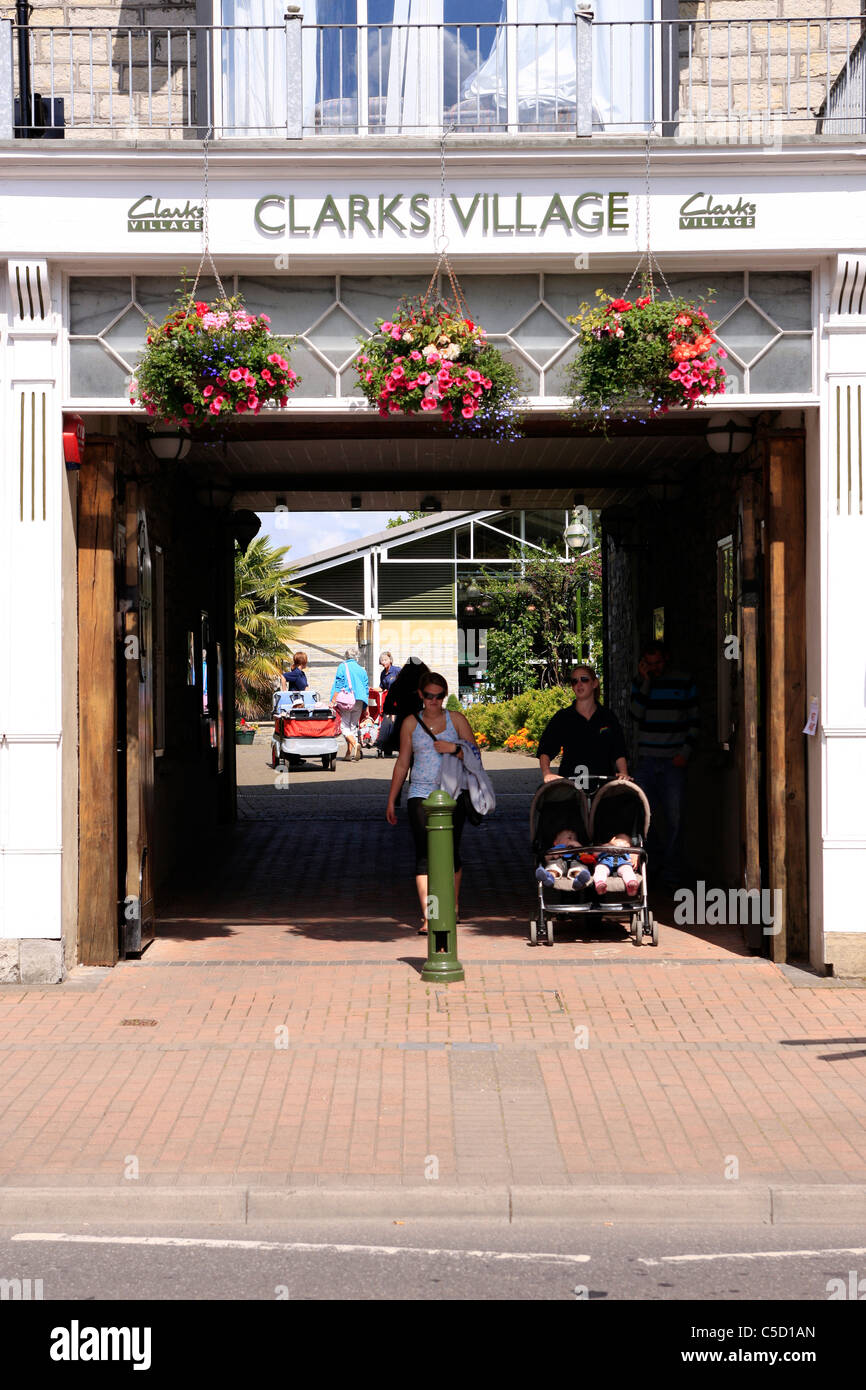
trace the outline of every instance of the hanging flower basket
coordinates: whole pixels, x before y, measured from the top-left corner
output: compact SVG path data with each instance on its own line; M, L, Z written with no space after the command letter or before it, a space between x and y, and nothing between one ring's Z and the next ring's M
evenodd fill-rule
M393 320L377 320L375 334L361 342L361 350L354 363L362 392L384 417L396 414L438 413L455 436L485 437L508 443L520 437L519 396L516 370L486 340L484 330L446 301L427 302L421 298L401 301Z
M579 354L567 368L574 412L603 424L613 417L642 418L665 414L673 406L693 408L705 397L725 393L725 371L720 361L728 355L715 338L714 325L703 307L678 296L662 300L646 293L634 301L614 299L597 290L598 306L581 305L581 313L568 319L579 326Z
M147 344L130 383L130 404L143 404L148 414L175 425L201 425L229 415L258 414L266 404L286 405L299 380L289 365L290 341L270 335L268 314L252 315L245 310L240 295L210 304L184 297L160 325L149 320Z

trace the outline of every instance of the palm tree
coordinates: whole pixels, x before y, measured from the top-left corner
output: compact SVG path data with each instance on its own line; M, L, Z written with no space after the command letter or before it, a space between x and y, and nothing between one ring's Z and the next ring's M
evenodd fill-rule
M308 610L305 600L290 588L294 572L285 566L283 558L291 547L273 547L268 537L262 537L252 541L245 552L239 548L235 550L235 697L237 710L245 717L252 717L269 706L271 692L295 640L291 622Z

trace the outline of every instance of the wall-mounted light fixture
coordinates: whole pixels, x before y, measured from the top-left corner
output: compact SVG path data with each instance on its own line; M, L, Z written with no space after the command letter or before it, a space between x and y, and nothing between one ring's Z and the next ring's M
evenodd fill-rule
M435 514L442 511L442 504L441 500L431 495L427 495L419 501L419 510L425 515Z
M352 510L357 510L361 509L362 503L362 499L360 495L355 494L350 496L350 506Z
M706 428L706 440L710 449L720 455L731 457L741 454L747 450L754 439L755 425L749 416L737 413L715 414L709 417Z
M166 428L151 430L147 436L147 443L151 452L157 459L173 461L178 461L186 457L191 447L191 442L186 431L179 429Z

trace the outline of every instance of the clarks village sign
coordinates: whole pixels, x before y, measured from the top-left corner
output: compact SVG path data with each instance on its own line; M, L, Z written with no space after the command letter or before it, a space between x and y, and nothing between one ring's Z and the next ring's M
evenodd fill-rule
M735 203L726 203L716 199L710 194L699 192L688 197L682 204L679 210L679 229L697 230L714 229L740 229L755 228L756 204L739 197Z
M137 200L127 211L128 232L181 232L202 231L204 208L200 205L192 205L188 199L183 207L164 205L161 198L146 194Z
M616 236L629 232L628 194L623 191L600 192L589 190L577 194L479 193L448 197L448 211L463 234L474 232L486 237L545 235L550 229L593 236L605 231ZM391 233L422 237L431 232L434 195L423 193L325 195L317 198L269 193L258 199L253 212L254 225L264 236L314 238L329 230L345 236L360 233L376 237ZM688 196L679 207L678 224L682 230L749 229L756 225L756 203L739 197L735 202L721 200L703 191ZM129 232L185 233L202 231L203 207L198 204L173 205L152 194L144 194L126 211Z

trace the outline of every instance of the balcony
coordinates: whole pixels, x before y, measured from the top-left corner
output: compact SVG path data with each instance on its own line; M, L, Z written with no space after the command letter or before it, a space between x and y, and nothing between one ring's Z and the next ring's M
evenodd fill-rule
M773 143L787 135L859 135L866 131L864 17L778 20L754 19L595 22L590 11L563 11L561 22L307 24L292 10L281 25L89 27L19 26L0 20L0 137L170 141L203 138L282 141L325 136L437 138L452 131L479 136L668 136L685 143Z

